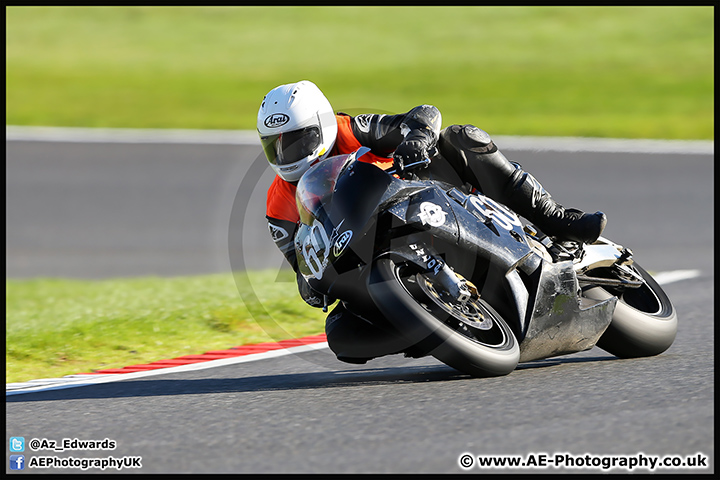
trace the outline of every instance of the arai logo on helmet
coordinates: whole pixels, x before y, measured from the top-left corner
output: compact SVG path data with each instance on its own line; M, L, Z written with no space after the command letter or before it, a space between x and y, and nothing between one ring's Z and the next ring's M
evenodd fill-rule
M269 128L274 128L279 127L289 122L290 118L288 115L281 113L276 113L268 116L264 121L264 125Z

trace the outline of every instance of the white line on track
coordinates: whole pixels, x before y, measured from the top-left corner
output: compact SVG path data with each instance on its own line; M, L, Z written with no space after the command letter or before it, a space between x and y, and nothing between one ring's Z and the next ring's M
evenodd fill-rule
M141 378L161 374L202 370L222 366L231 365L284 356L292 354L322 349L328 346L327 342L320 342L315 344L305 345L278 350L274 350L224 359L211 360L197 363L132 373L114 374L85 374L71 375L55 379L44 379L32 380L27 382L6 384L6 396L18 394L78 387L124 380Z
M691 279L700 276L701 273L700 270L676 270L674 271L670 271L657 273L652 275L655 280L661 285L665 285L671 283L683 280Z
M314 344L306 345L279 350L273 350L266 352L210 361L133 373L87 375L89 374L69 375L61 378L32 380L27 382L6 384L6 396L28 393L79 387L91 385L146 377L163 374L202 370L216 367L256 361L266 359L279 357L297 353L319 350L328 347L327 341ZM701 270L677 270L653 274L653 278L660 284L664 285L675 282L695 278L701 275Z
M38 141L88 143L168 143L191 144L223 144L249 146L260 145L257 133L252 130L201 130L179 129L124 129L24 126L6 126L6 141ZM714 154L714 142L705 140L609 139L605 138L509 136L498 135L493 137L496 144L503 150L586 152L651 153L699 154Z

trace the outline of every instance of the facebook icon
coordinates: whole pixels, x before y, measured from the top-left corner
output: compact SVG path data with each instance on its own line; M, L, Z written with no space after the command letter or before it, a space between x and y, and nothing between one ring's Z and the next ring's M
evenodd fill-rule
M9 465L11 470L23 470L24 468L24 455L11 455L9 459L10 465Z

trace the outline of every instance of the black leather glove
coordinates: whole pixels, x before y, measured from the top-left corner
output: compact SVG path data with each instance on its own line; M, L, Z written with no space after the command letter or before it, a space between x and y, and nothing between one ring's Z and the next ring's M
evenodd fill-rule
M298 291L305 302L309 305L316 308L323 308L325 305L324 296L322 293L318 292L311 287L299 272L297 276ZM330 305L337 300L329 297L327 300L327 305Z
M400 174L404 172L406 166L418 162L422 161L428 158L427 142L423 140L417 139L406 138L396 149L393 155L393 162L397 174Z

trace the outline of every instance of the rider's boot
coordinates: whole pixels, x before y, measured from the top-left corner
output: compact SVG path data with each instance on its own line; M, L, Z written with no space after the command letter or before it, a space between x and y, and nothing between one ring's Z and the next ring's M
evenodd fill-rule
M576 209L566 208L554 201L551 196L533 176L523 170L519 164L509 161L497 148L488 134L482 130L472 125L454 125L442 130L438 146L441 154L461 176L486 195L504 204L533 223L546 234L564 240L592 243L600 236L607 222L607 216L601 212L588 214Z
M506 205L529 220L546 234L564 240L588 243L594 242L601 234L607 224L607 217L603 212L585 213L577 209L566 208L556 202L551 196L533 176L527 172L523 171L519 164L513 163L516 168L511 177L507 187Z

